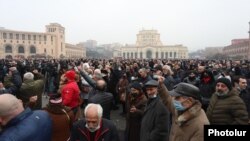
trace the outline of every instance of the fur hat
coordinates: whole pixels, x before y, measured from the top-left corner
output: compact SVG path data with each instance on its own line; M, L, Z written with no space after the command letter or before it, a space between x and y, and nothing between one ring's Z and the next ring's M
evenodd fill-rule
M232 90L232 86L231 82L228 78L222 77L223 78L219 78L216 82L216 85L219 81L220 82L224 84L228 87L229 90Z
M68 70L65 74L65 77L70 80L74 80L76 75L75 71L71 70L69 72Z

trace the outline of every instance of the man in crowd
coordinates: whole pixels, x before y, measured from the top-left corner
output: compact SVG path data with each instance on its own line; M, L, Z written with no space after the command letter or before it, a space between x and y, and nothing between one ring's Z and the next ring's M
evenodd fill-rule
M71 133L70 141L115 141L119 141L118 131L112 121L102 118L103 111L102 107L98 104L88 104L85 109L84 113L85 117L85 119L80 120L75 123L74 124L72 128Z
M111 93L105 92L106 86L106 82L103 80L97 80L96 86L96 90L95 95L91 97L88 99L88 103L93 103L100 104L102 107L104 112L103 113L103 118L110 119L110 113L112 109L113 101L113 95Z
M14 96L10 94L4 94L0 95L0 123L2 130L0 133L0 141L31 141L29 140L38 141L50 141L51 139L52 127L52 123L50 118L47 112L43 111L32 111L28 108L24 109L22 102Z
M212 96L206 113L209 120L211 124L224 125L243 125L248 124L248 115L245 104L241 98L239 97L237 89L233 89L230 80L224 77L217 79L216 84L215 92Z
M164 81L162 77L160 77L159 80L160 86L159 93L163 102L168 109L170 110L172 117L172 122L170 135L169 140L172 141L203 141L204 139L204 125L208 125L210 123L209 122L206 115L204 111L201 107L200 98L200 93L199 88L191 84L185 83L182 82L176 85L173 90L169 92L166 88L163 83Z
M148 98L149 98L147 104L145 108L144 115L142 119L141 125L140 140L143 141L167 141L169 136L169 124L170 126L169 112L160 99L160 97L158 95L158 82L154 80L149 80L145 85Z
M234 82L236 83L234 83L236 88L239 92L239 95L244 102L246 106L248 114L248 124L250 124L250 94L248 89L247 88L247 81L245 77L243 76L237 76L234 78Z

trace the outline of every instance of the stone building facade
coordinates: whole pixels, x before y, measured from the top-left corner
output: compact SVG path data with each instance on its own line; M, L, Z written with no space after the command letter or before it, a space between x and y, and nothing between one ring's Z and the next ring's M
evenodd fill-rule
M158 30L142 30L137 34L137 38L136 45L133 46L129 45L126 46L121 48L121 54L123 58L130 59L156 59L188 59L188 51L187 47L180 45L163 45L160 39L160 34L156 31Z
M59 24L57 23L52 23L48 25L46 25L46 30L44 33L36 32L21 31L5 29L6 28L0 28L0 58L24 58L33 57L37 55L44 56L48 56L52 58L57 58L66 57L66 51L74 50L76 48L72 48L72 47L67 49L65 41L65 28ZM84 55L83 53L82 57L86 56L86 54ZM84 48L81 49L84 50Z

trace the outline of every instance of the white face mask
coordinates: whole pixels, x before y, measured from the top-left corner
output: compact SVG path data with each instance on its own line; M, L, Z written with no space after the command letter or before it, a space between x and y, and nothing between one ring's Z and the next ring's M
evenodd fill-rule
M153 94L155 95L148 95L149 98L152 99L157 97L157 94Z
M100 123L97 127L93 128L90 128L87 123L85 126L90 132L94 132L98 130L99 128L100 130Z

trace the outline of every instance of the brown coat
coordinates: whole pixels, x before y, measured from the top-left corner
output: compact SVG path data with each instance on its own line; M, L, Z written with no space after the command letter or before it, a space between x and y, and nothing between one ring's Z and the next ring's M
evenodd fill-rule
M133 106L135 106L137 110L133 113L130 112L131 104L131 103L132 102L128 101L127 109L126 124L126 133L128 140L129 141L140 141L140 133L141 123L144 111L147 101L147 99L145 95L144 94L137 98L137 99L133 104Z
M172 124L170 134L169 141L203 141L204 139L204 125L208 125L210 123L209 122L204 111L201 107L201 103L198 101L190 108L182 114L178 114L178 113L173 104L171 96L168 93L168 91L164 85L165 84L161 84L159 90L159 94L163 102L170 111L172 114Z
M65 107L61 105L50 105L43 109L48 112L52 120L52 140L50 141L67 141L70 136L70 131L74 120L74 116L73 111L68 108Z

